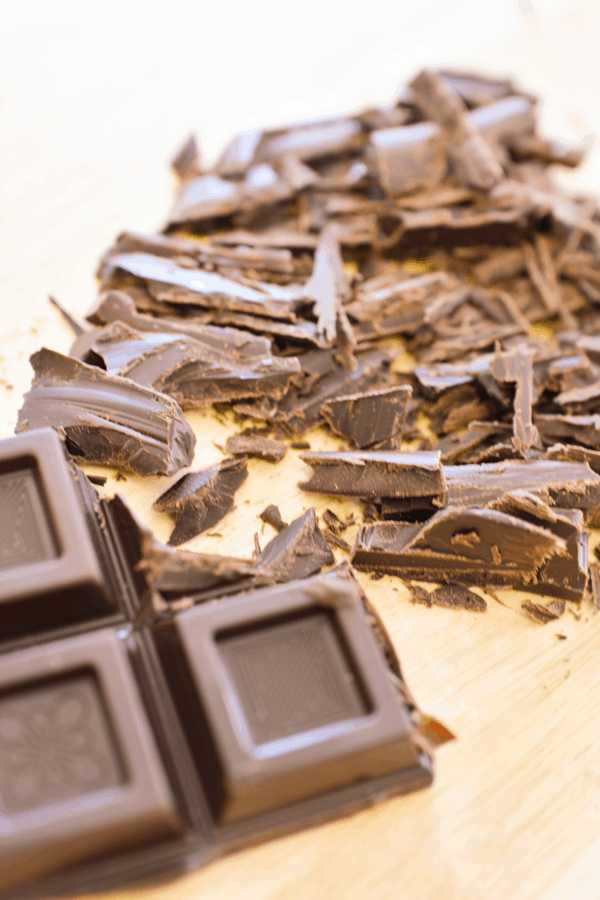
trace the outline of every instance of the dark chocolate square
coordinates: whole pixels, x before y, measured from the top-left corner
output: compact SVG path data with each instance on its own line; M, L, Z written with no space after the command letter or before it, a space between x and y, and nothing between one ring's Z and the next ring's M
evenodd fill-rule
M382 649L369 623L358 585L352 579L330 574L266 589L185 610L175 616L172 624L154 628L157 649L214 819L218 825L230 824L385 776L411 771L414 782L422 761L412 741L412 727L405 704L393 681Z
M0 525L0 644L32 641L38 634L71 630L81 623L104 620L107 624L123 616L125 605L123 582L115 574L115 565L107 548L106 527L102 528L97 510L98 500L82 474L67 457L62 441L51 428L23 433L0 444L0 507L2 514Z
M151 847L181 835L182 826L178 809L147 719L129 661L125 643L116 631L107 628L0 657L0 880L2 889L107 855L116 856L143 847Z
M35 469L31 468L24 468L15 472L6 472L0 476L0 507L2 514L0 521L0 570L18 567L54 558L58 555L55 539L43 505Z
M125 779L114 736L108 719L96 676L92 670L84 670L54 681L29 684L0 696L0 806L10 815L124 784Z
M352 670L326 611L320 610L290 621L265 627L252 628L246 633L217 637L217 646L235 686L242 708L256 744L264 744L362 715L367 711Z

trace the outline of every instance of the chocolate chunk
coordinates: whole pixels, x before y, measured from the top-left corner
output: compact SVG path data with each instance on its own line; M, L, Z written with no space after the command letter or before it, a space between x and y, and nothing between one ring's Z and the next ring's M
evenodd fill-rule
M291 389L284 400L280 403L277 418L293 432L301 432L318 424L321 419L321 407L326 400L364 389L387 386L389 379L387 375L387 366L391 356L386 348L356 354L357 368L349 374L343 366L334 366L330 373L319 379L311 393L305 394L303 389Z
M588 415L567 415L541 414L534 417L534 421L543 440L546 444L551 444L560 439L567 439L594 450L600 450L600 415L596 414Z
M325 540L326 540L330 547L337 547L347 552L351 552L351 545L329 528L327 528L324 533Z
M367 497L443 497L446 488L439 453L430 452L408 453L376 451L349 452L309 452L300 457L314 469L309 481L300 484L301 489L331 494L342 494Z
M173 303L194 305L211 308L236 310L293 322L298 309L307 298L303 292L289 290L275 285L260 285L254 288L202 269L193 269L177 266L173 261L145 253L124 253L111 258L110 268L104 275L106 288L119 285L109 284L109 274L121 271L143 280L155 298Z
M341 534L351 525L355 522L353 513L343 522L332 510L326 509L323 514L323 518L330 530L337 534Z
M68 450L79 459L88 463L111 465L143 475L174 473L191 462L195 445L195 436L176 402L165 395L138 385L128 379L109 375L101 370L47 349L41 349L30 358L35 375L32 386L19 413L16 431L39 428L50 425L66 434Z
M496 511L451 507L437 513L423 525L393 522L361 526L351 561L356 568L383 572L409 579L466 584L508 585L532 581L543 563L553 554L565 550L565 542L548 530Z
M152 507L160 512L167 512L175 517L175 527L169 538L169 545L176 546L185 542L216 524L233 508L234 494L247 477L246 458L227 459L206 469L185 474L157 498Z
M392 682L384 654L368 623L357 584L334 573L181 612L169 624L154 629L154 639L216 827L257 818L257 826L317 812L317 796L330 803L359 802L374 796L374 790L400 791L430 783L429 762L413 744L414 729L404 699ZM265 814L276 809L282 814L275 820ZM323 694L324 678L330 687ZM306 803L295 811L293 804Z
M137 383L169 395L184 408L200 408L215 402L226 402L247 398L268 396L274 399L282 399L292 379L299 376L300 366L296 359L276 357L267 352L259 358L242 357L215 348L195 338L174 334L140 334L114 322L100 333L90 348L90 353L102 360L109 374L124 376Z
M267 545L257 561L261 568L270 573L276 582L292 581L299 578L305 578L319 571L324 566L335 562L334 557L324 536L319 529L314 509L310 508L304 514L282 529Z
M549 530L565 542L565 548L554 554L540 567L533 580L527 583L526 589L531 592L540 593L572 601L579 601L583 598L588 578L588 546L583 513L577 509L571 510L547 505L540 498L523 491L517 491L507 494L492 503L492 507Z
M103 629L0 657L0 797L4 830L0 852L3 891L72 866L142 848L160 855L161 845L183 836L184 824L142 706L124 640L113 630Z
M281 461L287 452L287 445L251 430L248 430L228 438L226 444L226 451L232 455L238 455L255 456L273 462Z
M523 601L522 608L528 615L532 619L542 624L546 624L561 617L565 610L565 605L564 601L555 600L545 604L541 604L530 601Z
M268 524L272 525L278 533L288 526L283 520L277 506L273 505L270 505L263 510L259 517Z
M522 490L534 493L545 500L565 508L593 509L600 502L600 478L586 463L538 459L533 461L508 460L504 462L478 465L444 466L443 470L447 486L446 505L483 506L514 490Z
M474 611L485 611L487 608L487 603L483 598L471 591L457 584L448 584L437 587L430 595L431 604L456 609L464 609Z
M400 442L408 404L413 391L410 386L403 385L377 391L373 391L334 398L325 402L321 408L322 414L334 432L344 437L355 447L365 448L388 441Z
M589 564L589 575L591 594L591 598L595 613L600 610L600 567L594 563Z
M139 332L158 332L189 336L215 349L244 358L258 358L271 354L272 347L270 340L237 329L220 327L198 323L191 319L162 317L157 318L137 312L134 301L126 292L112 290L102 294L98 305L88 317L88 321L96 325L107 325L113 322L120 322ZM85 333L85 346L77 341L71 348L70 355L79 357L87 351L97 336L93 333Z

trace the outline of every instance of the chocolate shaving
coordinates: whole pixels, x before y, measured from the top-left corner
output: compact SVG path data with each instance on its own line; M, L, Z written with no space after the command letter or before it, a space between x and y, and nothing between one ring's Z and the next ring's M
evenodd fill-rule
M175 527L169 538L169 545L176 546L187 541L216 524L233 508L234 494L247 477L246 458L227 459L206 469L185 474L158 497L153 506L155 510L167 513L175 517Z

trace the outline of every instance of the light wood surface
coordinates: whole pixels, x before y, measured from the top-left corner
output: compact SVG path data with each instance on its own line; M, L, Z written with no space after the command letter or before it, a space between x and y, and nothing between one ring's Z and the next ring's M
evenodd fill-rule
M453 4L423 3L412 13L382 1L363 6L304 4L292 13L271 2L225 5L220 12L187 2L169 5L107 3L89 8L70 2L38 3L10 12L0 34L0 438L11 434L22 397L30 382L29 354L43 345L66 352L71 336L45 299L51 292L76 315L83 316L95 299L93 272L99 255L122 228L157 229L169 205L172 183L164 161L187 130L198 128L207 152L212 155L234 130L388 100L411 70L420 64L453 63L515 73L526 86L543 95L542 119L546 132L591 144L600 126L598 36L600 12L597 2L480 3L464 0ZM445 723L458 737L438 751L435 786L342 820L236 854L174 883L149 890L108 894L102 900L287 900L371 898L385 900L570 900L600 896L600 619L588 602L547 627L534 624L519 609L524 596L501 590L483 615L413 606L400 580L360 578L394 640L409 685L422 709ZM255 530L264 544L274 533L257 518L266 503L276 502L287 521L311 505L345 514L353 504L301 492L297 486L306 470L296 450L278 465L250 460L250 476L236 496L237 508L215 528L223 537L202 536L190 543L190 549L251 556ZM161 540L169 535L171 520L150 511L163 479L130 477L119 483L110 475L106 491L121 490ZM208 413L188 416L198 435L197 467L223 458L218 446L238 427L231 418ZM600 191L600 158L593 150L586 168L565 180L580 190ZM336 448L336 441L318 429L307 436L314 449Z

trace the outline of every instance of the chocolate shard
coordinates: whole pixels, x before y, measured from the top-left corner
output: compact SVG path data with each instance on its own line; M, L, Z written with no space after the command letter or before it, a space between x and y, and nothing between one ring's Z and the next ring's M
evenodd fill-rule
M542 604L531 601L523 601L522 608L531 619L541 624L546 624L559 618L564 614L565 608L565 601L555 600L546 604Z
M140 386L128 379L110 375L99 369L45 348L32 355L30 361L34 370L34 380L20 411L16 428L17 432L49 425L65 434L69 451L82 462L110 465L144 475L173 474L192 461L196 438L177 403L166 395Z
M583 599L588 579L588 540L583 513L578 509L564 509L554 506L550 506L538 497L525 491L515 491L506 494L492 503L489 507L502 511L549 530L565 542L565 550L554 554L540 567L535 576L524 588L530 592L545 594L566 600L579 602Z
M239 434L231 436L227 439L226 446L226 452L234 456L238 455L253 456L267 460L271 462L277 462L284 458L287 451L286 445L254 430L249 429Z
M478 507L486 506L506 493L516 490L524 490L536 494L550 504L566 508L592 509L600 504L600 477L584 462L578 462L538 459L533 461L509 460L497 463L443 467L447 488L446 502L448 506L456 505Z
M96 325L109 325L113 322L119 322L139 332L157 332L189 336L215 349L244 358L259 358L272 352L271 340L237 329L220 327L183 318L156 317L139 313L132 298L123 291L111 290L101 294L98 305L88 317L88 321ZM76 340L70 351L70 355L80 357L89 350L90 343L97 337L93 332L85 332L85 344Z
M481 612L487 610L487 604L485 600L477 594L458 584L446 584L436 588L431 592L430 597L431 604L454 609L463 609Z
M464 584L505 585L528 583L551 554L565 551L565 542L550 531L498 511L450 507L437 513L423 525L389 522L361 526L351 560L355 568L398 575L406 579Z
M301 489L330 494L344 494L353 496L410 498L415 497L435 497L443 500L446 487L439 452L425 452L405 453L390 451L349 451L345 452L309 452L300 457L314 469L310 480L300 484Z
M357 368L350 373L342 366L334 363L330 371L322 377L316 376L314 389L308 393L303 385L301 389L292 387L279 406L277 419L294 433L300 433L318 424L321 420L321 407L326 400L364 389L384 387L389 385L388 367L391 360L391 355L388 347L356 354ZM304 365L302 357L299 364Z
M423 69L409 84L418 105L425 113L427 117L435 121L441 127L449 162L460 184L469 187L486 190L492 187L502 179L503 172L492 151L470 116L464 103L460 97L444 79L440 73L430 69Z
M362 449L388 441L400 444L409 401L412 395L412 388L406 384L394 387L334 398L325 402L321 408L322 414L334 432L346 438L351 445Z
M235 493L247 477L246 457L227 459L206 469L185 474L159 496L153 505L155 510L173 515L175 519L175 526L168 543L172 546L176 546L187 541L216 524L233 508Z
M566 439L595 450L600 450L600 415L595 413L588 415L571 415L539 414L535 416L534 420L543 441L547 444L553 443L557 440Z
M533 369L531 353L518 349L507 352L497 353L490 365L490 371L497 380L504 383L514 383L516 387L514 401L513 430L513 444L515 451L521 453L533 447L541 447L540 438L532 419Z
M346 345L348 361L347 369L356 369L356 363L351 354L356 345L355 339L343 305L344 299L348 299L350 295L349 279L344 269L335 227L330 225L323 228L315 253L313 273L305 288L307 294L314 299L314 313L317 319L317 328L326 346L340 345L342 354Z
M346 521L342 521L332 510L326 509L323 514L323 518L330 530L337 534L341 534L351 525L355 523L354 515L350 514Z
M199 143L196 134L191 131L184 139L171 159L169 164L179 179L185 179L196 177L201 174L202 168L201 156Z
M332 564L335 560L332 552L318 525L316 514L314 508L309 508L304 514L282 529L266 546L257 561L260 567L270 573L274 581L279 583L307 577L320 571L323 566Z
M600 609L600 567L595 563L591 563L589 566L589 576L591 595L591 601L596 614Z
M401 195L435 185L444 178L447 172L447 162L442 143L440 129L433 122L423 122L415 124L377 130L370 135L369 148L369 156L385 191L391 195Z
M274 505L270 505L263 510L259 517L266 523L271 525L278 532L280 532L287 527L287 523L283 521L278 507Z
M189 268L176 265L174 261L146 253L121 253L112 258L105 274L102 288L120 286L111 283L113 273L124 272L143 280L155 299L173 303L219 309L235 310L294 322L298 308L307 302L305 292L267 284L251 287L202 268Z
M195 338L179 334L157 332L141 334L115 322L99 333L88 354L100 358L109 374L120 375L170 396L184 409L201 408L215 402L226 402L264 396L277 400L283 397L292 379L299 377L300 365L295 357L284 358L265 354L260 357L243 357L216 348Z

